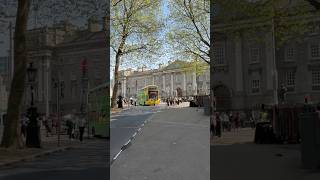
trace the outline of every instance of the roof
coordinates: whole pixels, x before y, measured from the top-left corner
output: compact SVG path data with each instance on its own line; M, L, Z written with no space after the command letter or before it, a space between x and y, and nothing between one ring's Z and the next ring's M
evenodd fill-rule
M60 44L58 45L67 45L75 43L84 43L90 41L104 41L106 37L104 31L92 32L91 32L87 30L85 30L81 31L75 32L75 34L68 37Z

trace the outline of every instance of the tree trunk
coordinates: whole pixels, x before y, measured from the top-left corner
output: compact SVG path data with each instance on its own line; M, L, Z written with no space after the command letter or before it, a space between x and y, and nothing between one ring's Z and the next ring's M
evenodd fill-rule
M114 73L114 83L112 95L111 102L111 106L113 109L116 105L116 100L117 96L116 98L118 91L118 87L119 75L118 71L119 71L120 60L121 56L119 52L119 50L116 56L115 70Z
M15 29L14 48L14 73L13 78L11 84L10 93L8 103L7 118L5 122L3 136L1 146L6 148L15 147L19 148L23 146L20 133L20 120L19 122L20 116L20 108L25 87L26 65L27 60L26 39L26 31L27 27L28 17L30 6L30 0L18 0L18 7L16 21Z
M111 102L111 106L113 109L116 105L116 101L118 90L119 72L118 74L119 69L121 56L123 55L122 53L124 48L127 36L125 32L126 32L126 27L124 27L123 32L122 38L116 54L115 70L114 73L114 85L112 95Z

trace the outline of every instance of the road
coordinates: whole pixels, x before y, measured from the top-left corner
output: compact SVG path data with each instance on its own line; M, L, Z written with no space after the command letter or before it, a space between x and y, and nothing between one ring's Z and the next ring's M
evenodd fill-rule
M89 139L87 143L78 148L60 152L54 153L53 154L37 158L31 161L24 162L20 164L6 168L7 169L0 169L0 180L13 180L30 179L53 180L68 180L73 179L82 180L86 180L90 178L99 179L109 179L109 154L108 150L109 148L109 144L108 140L104 139Z
M121 150L121 149L125 143L126 144L130 139L138 130L142 125L147 120L155 113L160 111L166 107L162 105L158 105L160 106L133 106L129 109L111 116L110 134L111 138L110 143L111 141L110 152L110 157L112 158L117 156Z
M209 120L209 116L204 116L203 109L185 107L183 108L164 108L153 114L151 119L136 136L132 142L131 146L121 153L119 157L114 161L110 168L111 172L110 176L112 180L141 180L145 179L160 180L174 180L178 179L189 180L210 180L210 169ZM111 139L115 138L112 135Z

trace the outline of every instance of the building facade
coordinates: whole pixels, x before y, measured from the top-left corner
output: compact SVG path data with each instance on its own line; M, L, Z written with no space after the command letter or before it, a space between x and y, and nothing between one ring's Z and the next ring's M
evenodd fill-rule
M93 88L108 81L107 66L108 55L106 49L105 33L97 19L90 19L86 30L80 30L75 26L67 22L61 22L52 27L46 27L30 30L27 35L28 61L33 63L33 65L37 70L37 75L34 92L35 103L40 113L49 116L57 112L57 90L55 83L59 81L62 86L60 90L60 110L62 114L67 114L76 112L80 112L81 104L86 102L86 93L89 88ZM30 87L27 86L25 92L23 107L24 110L30 106ZM84 60L86 63L87 72L83 76L82 67Z
M319 15L310 15L309 19L312 25L303 35L299 40L294 39L286 41L284 44L276 48L276 42L270 22L260 22L260 26L264 26L264 30L258 31L253 34L242 29L236 33L226 33L225 28L229 25L225 24L218 24L214 30L214 38L215 44L213 48L213 56L216 64L215 69L211 75L212 87L216 101L217 110L245 109L257 107L261 107L261 104L271 105L279 103L294 104L300 104L304 103L306 96L309 100L309 102L318 103L320 96L320 46ZM286 90L284 102L279 102L278 96L282 87ZM245 27L251 26L248 20L238 22L238 27ZM260 37L258 41L256 37Z
M166 66L159 65L159 69L149 70L144 67L136 70L129 69L120 71L120 80L117 84L119 85L119 89L118 94L124 97L128 98L133 97L137 97L138 91L148 85L154 85L158 86L161 98L172 97L184 97L198 95L208 95L210 90L210 75L209 66L203 63L198 67L192 66L188 66L188 63L181 61L175 61L170 63Z

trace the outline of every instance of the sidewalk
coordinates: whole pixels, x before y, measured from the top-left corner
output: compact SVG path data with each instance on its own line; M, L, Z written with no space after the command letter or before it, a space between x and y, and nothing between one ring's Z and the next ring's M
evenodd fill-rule
M114 162L111 167L111 180L141 180L145 179L160 180L173 180L177 179L190 180L209 180L210 174L210 165L209 127L209 117L203 115L203 111L197 111L196 108L189 108L171 109L166 109L161 112L156 113L152 118L133 139L131 146L122 152Z
M122 107L124 108L111 108L111 115L114 114L119 113L123 111L127 110L135 106L129 106L125 105L125 106Z
M301 168L300 151L300 145L286 145L264 144L253 144L254 130L245 127L238 132L224 132L221 138L215 137L213 140L213 144L210 151L211 157L211 179L220 180L231 180L238 179L257 180L255 179L264 180L282 180L286 179L295 180L313 180L320 179L320 171L313 172L309 170L305 170Z
M56 152L67 150L72 148L76 148L82 144L78 139L70 141L67 135L61 135L60 138L60 146L58 146L58 139L57 135L53 135L48 137L46 137L45 130L41 128L41 142L42 148L32 148L14 149L10 149L0 148L0 168L2 168L23 161L31 160L37 157L47 155ZM2 138L2 132L3 134L2 127L1 127L0 131L1 135L0 138ZM88 136L84 135L84 142L86 141L87 137Z

